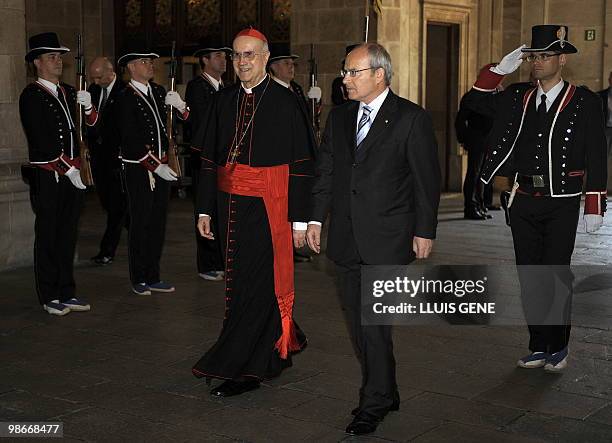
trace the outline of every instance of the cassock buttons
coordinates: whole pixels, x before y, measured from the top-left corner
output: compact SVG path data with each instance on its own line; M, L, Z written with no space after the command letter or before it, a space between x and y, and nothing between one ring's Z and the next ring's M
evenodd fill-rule
M569 141L569 138L567 137L564 138L565 141Z
M566 182L563 180L560 182L564 185Z
M571 133L573 131L571 129L567 129L566 131L567 133Z

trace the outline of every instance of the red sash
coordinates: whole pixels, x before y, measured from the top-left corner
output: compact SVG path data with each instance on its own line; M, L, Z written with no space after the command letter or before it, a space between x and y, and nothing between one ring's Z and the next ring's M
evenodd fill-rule
M296 336L292 315L295 291L294 286L294 271L292 233L291 224L288 220L288 195L289 173L288 165L282 165L270 167L252 167L241 164L229 164L222 168L218 167L218 187L221 191L232 194L263 198L271 233L274 262L273 268L275 293L282 320L282 334L275 346L281 358L286 359L289 352L301 350Z

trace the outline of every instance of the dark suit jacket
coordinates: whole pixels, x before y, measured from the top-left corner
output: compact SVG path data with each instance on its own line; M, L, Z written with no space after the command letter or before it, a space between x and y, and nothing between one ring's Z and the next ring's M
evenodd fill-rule
M598 93L602 101L602 108L604 116L604 120L607 126L609 115L608 102L608 98L609 88L605 89L598 92Z
M328 118L317 164L317 177L313 192L313 220L324 222L329 212L331 219L328 238L327 256L335 262L341 263L348 258L354 241L364 264L406 264L414 260L412 245L413 236L435 239L440 191L440 172L437 149L430 117L421 107L389 91L359 151L355 154L355 140L359 103L352 101L332 109Z
M120 162L118 158L120 141L117 104L117 99L126 85L117 75L115 83L107 98L106 103L94 126L88 128L87 134L89 142L90 149L92 149L92 154L101 157L118 166ZM100 101L102 90L99 85L91 84L88 89L92 98L92 103L97 109Z

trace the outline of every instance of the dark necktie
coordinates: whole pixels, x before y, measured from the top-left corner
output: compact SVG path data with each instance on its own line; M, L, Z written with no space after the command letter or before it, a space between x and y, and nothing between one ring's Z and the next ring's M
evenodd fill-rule
M542 93L541 97L541 101L539 105L538 104L537 112L538 116L542 122L545 118L547 113L546 104L546 95Z
M107 101L108 96L108 92L106 87L103 87L102 90L102 97L99 108L98 113L101 114Z

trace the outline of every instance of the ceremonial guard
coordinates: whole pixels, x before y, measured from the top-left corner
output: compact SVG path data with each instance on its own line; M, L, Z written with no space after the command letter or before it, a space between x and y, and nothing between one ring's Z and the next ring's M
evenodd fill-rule
M321 89L317 86L311 87L308 92L308 99L304 94L302 87L294 80L295 76L295 61L300 57L290 52L289 45L282 43L278 43L270 45L270 57L268 63L268 69L273 80L297 95L304 106L305 111L310 114L311 112L309 103L309 99L313 99L317 100L317 108L315 112L319 110L318 104L321 98ZM311 258L306 248L294 250L294 261L298 263L303 262L310 262ZM312 116L310 118L312 122Z
M185 99L190 110L189 118L187 122L188 141L191 145L191 163L192 185L195 204L201 165L201 143L195 141L196 136L202 136L205 128L205 119L214 94L224 87L222 76L226 71L227 57L231 52L231 48L222 45L217 42L204 41L194 55L198 59L202 73L187 83ZM202 279L213 281L219 281L224 279L223 262L219 240L202 238L196 227L197 261L198 274ZM214 224L213 229L216 233L216 212L210 215ZM198 216L196 212L195 217L197 222Z
M569 350L572 276L569 268L579 219L580 200L583 187L586 191L584 214L585 232L593 233L601 227L606 203L607 164L603 117L599 97L585 87L578 87L560 78L562 69L569 59L568 55L578 51L568 40L568 27L556 25L538 25L533 27L531 47L522 46L509 54L496 66L488 66L481 71L473 88L464 98L465 106L479 113L495 117L481 179L488 184L496 174L509 175L515 182L508 204L515 254L521 282L521 294L530 334L529 348L532 353L518 360L518 366L525 368L543 368L551 373L565 369ZM506 88L504 92L493 94L500 81L519 67L525 57L531 64L533 78L538 81L535 87L529 83L514 84ZM567 293L561 317L550 323L541 322L554 300L563 291ZM564 287L551 292L555 281Z
M215 95L203 145L201 178L198 195L199 230L207 238L218 236L224 249L226 276L225 300L226 308L222 331L217 341L193 367L193 374L198 377L218 378L226 381L211 391L213 396L232 396L257 388L263 379L277 375L291 363L291 354L302 349L307 341L293 320L294 284L292 246L303 247L309 212L309 195L314 172L312 153L314 149L314 134L299 98L265 74L269 53L266 36L252 28L239 32L233 43L233 67L241 83L222 90ZM216 206L219 218L218 233L210 231L210 215Z
M59 43L56 33L43 33L29 37L29 51L25 57L26 61L33 64L37 77L36 81L27 85L21 94L19 103L20 117L28 143L30 164L23 167L24 177L29 182L32 207L35 214L34 268L36 288L40 303L49 314L64 315L72 311L90 311L90 305L77 297L73 272L73 265L77 236L77 227L85 189L80 173L80 157L75 125L77 103L85 109L87 124L94 125L98 116L91 102L91 95L86 91L76 91L74 87L60 81L63 69L62 55L70 51Z
M151 81L154 75L153 60L159 57L156 53L142 52L128 52L118 59L118 64L127 68L130 75L130 81L118 99L117 105L121 138L121 151L130 222L128 247L131 283L133 292L142 295L149 295L153 292L174 292L174 285L162 280L160 276L160 261L163 247L171 182L177 180L177 174L168 165L169 140L166 131L166 104L178 110L181 118L186 119L189 113L188 109L178 93L171 91L167 93L164 87Z
M103 208L107 214L106 227L99 248L98 254L91 258L93 262L100 265L112 264L120 238L122 229L126 225L127 213L127 205L121 182L121 162L119 158L119 152L120 138L117 119L117 99L126 84L115 74L113 66L109 59L105 57L96 57L89 66L89 79L91 83L88 89L98 110L99 117L97 123L88 130L89 147L91 153L92 171L97 192Z

